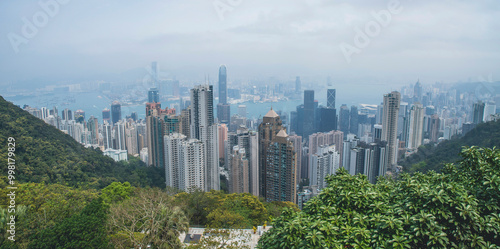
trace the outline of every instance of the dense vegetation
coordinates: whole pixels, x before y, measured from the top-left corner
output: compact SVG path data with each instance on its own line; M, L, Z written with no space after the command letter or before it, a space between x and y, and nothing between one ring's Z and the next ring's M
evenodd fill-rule
M55 183L76 187L93 188L100 189L114 182L129 182L134 186L149 186L164 187L165 183L163 170L153 167L148 167L137 158L130 157L129 162L115 162L110 158L102 155L102 151L87 148L76 142L73 138L16 106L0 97L0 162L7 162L7 138L11 137L15 138L16 182ZM0 163L1 172L7 172L7 163Z
M500 147L500 121L493 121L481 124L480 124L462 137L458 137L442 142L436 146L433 144L429 144L419 147L418 151L400 163L406 171L410 173L417 172L421 172L425 173L431 169L439 173L445 164L457 162L460 158L459 152L460 152L462 146L474 146L491 148L496 147Z
M259 243L259 248L500 248L500 242L500 176L500 150L472 148L463 148L461 155L463 159L457 164L448 164L439 174L431 170L427 173L403 174L399 180L381 179L375 184L369 183L364 175L351 176L343 169L336 174L326 177L329 185L318 196L309 201L302 212L286 211L276 220L272 229L262 237Z

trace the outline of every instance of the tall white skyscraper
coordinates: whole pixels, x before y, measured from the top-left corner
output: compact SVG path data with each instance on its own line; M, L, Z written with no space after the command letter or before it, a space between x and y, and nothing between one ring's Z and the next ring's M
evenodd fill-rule
M179 133L174 133L164 136L165 167L166 185L175 188L187 191L194 187L205 189L205 168L206 162L205 151L205 147L203 143L196 139L191 139L187 140L186 136Z
M409 135L408 146L409 150L414 150L418 148L422 143L423 130L424 116L424 109L422 105L418 103L414 104L410 111Z
M191 90L191 102L190 133L190 137L201 141L205 147L206 162L205 175L205 191L216 190L220 190L219 165L218 126L214 123L213 102L213 86L209 85L199 85L192 89Z
M383 125L382 134L382 140L387 141L388 145L388 155L387 166L386 170L392 169L392 165L396 165L397 161L397 148L398 150L397 141L397 135L398 129L397 125L398 121L398 115L400 106L401 96L399 92L395 91L384 95L383 104L383 112L382 127Z
M319 147L316 153L311 156L311 165L310 169L311 171L310 175L311 185L312 186L318 185L318 189L322 189L326 187L325 177L328 175L333 174L339 169L340 165L340 155L336 150L334 145L328 146L324 145Z

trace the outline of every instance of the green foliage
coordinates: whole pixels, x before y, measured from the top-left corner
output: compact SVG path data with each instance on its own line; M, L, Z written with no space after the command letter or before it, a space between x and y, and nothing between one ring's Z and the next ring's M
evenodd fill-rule
M78 214L63 220L52 227L47 228L34 235L30 244L29 243L29 248L70 248L75 249L82 248L111 248L106 233L106 223L108 210L106 208L101 198L97 198L89 204Z
M155 167L148 167L137 158L131 157L129 162L116 162L106 156L98 149L89 149L78 143L70 136L64 133L0 97L0 146L0 161L7 162L7 140L9 136L15 138L16 182L56 183L68 186L101 189L114 182L130 182L132 186L141 187L151 186L164 187L165 183L163 170ZM7 163L1 163L0 171L7 172Z
M447 163L455 163L461 159L459 152L460 152L462 146L474 146L491 148L496 147L500 147L500 121L494 121L490 122L484 123L478 125L472 130L462 137L444 141L437 145L429 144L419 147L417 152L412 155L398 164L402 165L404 170L410 173L419 172L426 172L432 170L440 172Z
M15 217L20 219L16 222L16 244L20 244L25 245L29 243L29 239L34 233L46 228L54 226L57 223L78 213L90 202L99 196L96 190L90 190L74 189L70 187L57 184L53 184L47 185L43 183L26 183L18 185L16 192L16 203L26 206L27 210L25 216ZM4 208L8 208L7 194L10 190L4 188L0 190L0 206Z
M149 244L154 248L180 248L181 244L178 238L180 233L187 231L189 225L188 220L181 209L172 202L173 197L168 195L165 191L157 188L138 188L129 199L111 205L109 222L108 227L110 233L112 242L116 247L121 248L139 247L146 248Z
M130 198L131 194L134 190L133 186L132 188L129 182L121 183L117 182L113 182L113 183L101 190L101 198L102 196L104 202L108 204L113 203L119 202Z
M448 165L442 174L431 171L426 174L418 173L413 175L403 174L398 181L382 178L375 185L368 182L365 175L350 176L343 168L335 175L327 176L328 187L322 190L321 194L308 202L301 213L288 209L275 221L272 229L261 238L258 248L339 248L343 247L356 248L477 248L481 247L496 248L500 245L500 238L498 234L500 230L499 208L500 194L500 150L465 148L462 153L464 159L457 165Z
M248 193L244 193L238 194L234 193L234 194L225 195L219 199L218 207L209 213L208 218L208 226L215 228L252 228L250 227L263 224L267 217L267 210L258 198Z

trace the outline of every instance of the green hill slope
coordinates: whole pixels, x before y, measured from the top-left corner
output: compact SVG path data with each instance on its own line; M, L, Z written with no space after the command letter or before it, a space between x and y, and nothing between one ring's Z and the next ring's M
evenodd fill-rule
M499 121L480 124L464 136L450 140L444 141L436 146L430 145L421 146L418 150L418 152L405 159L404 161L400 163L407 172L426 172L433 169L439 173L446 163L454 163L461 159L459 154L462 146L475 146L492 148L495 147L500 147L500 121Z
M164 187L164 173L162 169L147 167L140 160L133 158L128 162L116 162L102 154L100 150L89 149L76 142L73 138L16 106L0 97L0 168L1 172L7 172L7 158L8 138L12 136L15 140L16 182L35 182L58 183L75 187L79 186L87 188L102 188L115 181L128 182L135 186L149 186Z

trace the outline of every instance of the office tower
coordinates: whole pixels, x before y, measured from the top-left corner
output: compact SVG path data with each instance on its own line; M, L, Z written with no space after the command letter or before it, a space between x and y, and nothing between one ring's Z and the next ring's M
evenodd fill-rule
M309 136L308 140L309 142L309 159L310 159L313 154L317 153L319 147L326 145L328 146L333 145L335 145L335 148L337 152L338 152L340 157L342 157L343 151L343 140L344 136L343 132L339 131L328 131L330 132L320 133L315 133ZM310 165L310 161L309 160L309 165Z
M229 124L230 120L230 105L228 104L220 103L218 104L217 105L217 116L219 123L228 124Z
M429 132L430 132L430 140L435 143L437 143L439 138L440 126L440 119L438 115L436 114L435 114L431 116Z
M226 159L225 163L231 177L235 171L240 173L235 174L245 174L245 178L238 177L238 179L233 179L237 182L233 182L231 178L229 182L230 187L230 191L235 187L240 190L241 184L248 184L248 192L256 196L259 196L259 142L257 133L244 127L239 127L236 133L231 131L228 135L228 139L225 146ZM248 167L241 164L243 161L248 163ZM237 151L233 150L238 147ZM236 160L235 157L240 159ZM246 186L244 190L247 190Z
M301 91L301 81L300 76L297 76L295 82L295 91L296 93L300 93Z
M426 115L430 116L435 114L436 112L435 107L433 106L426 106L425 109L425 115Z
M462 133L463 137L465 135L473 129L474 129L476 125L470 122L469 122L462 124ZM439 118L438 119L439 121Z
M180 116L181 122L181 133L187 137L189 140L190 136L190 121L191 113L190 115L191 109L188 107L187 109L183 109Z
M247 109L246 105L239 105L238 108L238 115L242 117L247 117Z
M375 123L378 124L382 124L383 114L383 104L381 104L377 106L376 116L376 120Z
M123 120L119 120L113 127L114 141L114 145L113 149L120 150L126 150L126 140L125 121Z
M335 109L336 108L335 103L336 105L336 89L328 89L327 92L327 107Z
M165 152L165 166L166 186L174 187L181 190L188 191L192 188L196 187L201 189L205 189L205 163L206 165L205 156L205 150L204 145L201 141L194 139L187 139L187 137L179 133L173 133L164 137Z
M139 154L145 147L147 151L147 148L148 143L147 140L147 134L146 130L147 125L145 120L141 120L135 124L135 126L137 133L137 138L138 148Z
M343 132L345 137L346 135L350 133L349 124L350 126L350 112L348 107L344 104L340 107L339 116L339 130Z
M107 108L105 108L102 112L103 123L106 122L111 123L111 113L109 109Z
M191 91L190 124L190 138L198 139L204 144L205 148L206 163L205 174L205 179L206 183L205 187L205 191L216 190L220 190L219 167L219 157L218 134L218 126L214 123L213 104L213 86L209 85L200 85L194 87Z
M422 84L418 81L420 80L418 80L414 87L414 98L415 102L420 102L422 101L423 91Z
M479 101L480 102L474 103L473 108L473 118L472 120L474 124L478 124L483 122L484 118L484 115L485 105L483 102Z
M219 86L218 84L219 91L219 103L226 104L227 104L227 74L226 67L225 65L221 65L219 69Z
M223 159L225 158L224 147L225 143L228 139L228 127L225 125L227 124L220 124L218 127L218 133L219 155L219 159Z
M230 157L231 164L229 182L229 193L249 193L250 191L249 162L246 156L245 149L240 147L236 145L233 147L233 151Z
M484 122L488 122L492 120L491 114L492 115L494 115L496 112L496 104L493 102L487 102L484 109L484 116L483 120Z
M133 121L137 121L138 120L138 116L137 112L132 112L130 116Z
M178 133L172 133L164 136L164 148L165 168L165 172L166 186L184 190L181 186L184 183L181 183L181 179L184 179L184 170L182 150L182 142L185 140L186 136Z
M302 177L308 175L306 173L302 174L302 170L306 171L307 169L304 165L304 169L303 169L302 164L302 137L294 134L295 135L289 135L289 139L292 143L297 157L297 177L296 175L297 183L302 179L306 177Z
M416 150L422 144L423 134L424 111L424 109L422 105L418 103L414 104L410 111L409 133L408 144L408 148L411 150Z
M268 169L270 171L271 166L268 167L267 155L271 144L274 140L278 132L283 129L282 122L278 114L272 109L263 117L263 121L259 126L258 133L259 131L259 161L260 159L259 167L259 190L260 196L266 198L267 190L267 184Z
M158 88L151 88L148 92L148 103L159 103L160 101L159 97L159 93Z
M155 87L157 87L159 82L158 81L158 65L156 61L151 63L151 77L152 85Z
M368 180L373 184L376 184L377 177L385 175L384 166L386 165L387 155L387 143L384 141L379 141L374 143L370 143L365 150L365 163L363 171L368 176Z
M320 107L319 110L320 122L318 131L321 132L326 132L330 131L338 129L337 128L337 120L336 109L324 107Z
M303 123L303 136L306 137L313 133L314 133L315 129L314 128L315 113L314 102L314 91L312 90L305 90L304 93L304 114L303 112L304 117L302 121Z
M65 121L73 120L72 113L72 111L67 108L63 110L62 115L62 120L67 120Z
M375 124L373 127L373 141L375 142L382 141L382 132L383 128L381 124Z
M384 95L383 106L383 112L382 127L383 125L382 134L382 140L387 141L388 147L388 155L387 166L384 170L390 170L397 162L397 136L398 126L397 128L399 110L400 106L400 101L401 97L399 92L395 91Z
M111 106L111 118L112 124L114 124L121 120L121 105L118 101L114 101Z
M304 121L303 123L304 117L304 106L303 104L296 107L296 114L295 123L292 123L291 125L294 129L295 133L301 136L304 134L303 129Z
M98 145L99 143L99 126L97 118L96 118L93 116L91 116L88 121L86 125L87 125L87 129L90 133L90 144L94 145Z
M164 167L164 156L163 137L165 134L167 128L172 126L165 126L165 121L168 121L167 116L175 114L175 110L166 108L162 111L160 103L146 103L146 137L148 152L148 165L152 165L160 168Z
M289 139L284 129L281 129L273 138L269 144L268 144L266 156L266 163L265 196L265 200L269 202L276 201L287 201L296 203L296 180L297 170L296 155L292 143Z
M80 109L74 112L74 119L78 122L83 123L85 120L85 111L84 111Z
M112 132L112 127L110 124L106 123L104 123L103 126L103 133L102 131L103 139L103 144L104 150L111 149L112 149L113 145Z
M358 133L358 123L359 125L358 116L358 108L355 106L351 106L350 117L349 127L350 133L357 135Z
M133 122L127 122L126 125L125 130L126 142L126 146L128 154L133 155L139 155L140 150L138 150L138 135L136 127L136 124Z
M310 186L318 186L318 189L324 189L327 185L325 178L328 175L336 173L340 166L340 157L339 153L335 150L335 145L323 145L319 147L317 152L311 155L310 179Z

